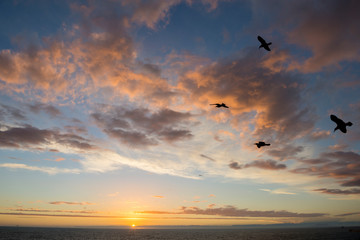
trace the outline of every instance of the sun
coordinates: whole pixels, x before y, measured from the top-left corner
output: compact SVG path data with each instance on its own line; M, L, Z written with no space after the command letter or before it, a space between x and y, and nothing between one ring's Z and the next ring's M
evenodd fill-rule
M134 228L137 226L134 224L132 224L131 227Z

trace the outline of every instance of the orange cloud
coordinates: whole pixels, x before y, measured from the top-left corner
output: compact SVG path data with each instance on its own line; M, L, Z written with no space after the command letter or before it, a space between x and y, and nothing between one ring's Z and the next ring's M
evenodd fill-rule
M152 197L156 198L164 198L164 196L156 195Z

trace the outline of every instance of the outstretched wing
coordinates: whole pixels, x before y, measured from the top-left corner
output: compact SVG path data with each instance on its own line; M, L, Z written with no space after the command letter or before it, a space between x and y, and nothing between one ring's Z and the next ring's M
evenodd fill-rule
M266 41L260 36L257 37L257 38L262 45L266 45Z
M339 125L344 124L343 120L340 119L334 115L330 115L330 119L336 123L337 125L341 124Z

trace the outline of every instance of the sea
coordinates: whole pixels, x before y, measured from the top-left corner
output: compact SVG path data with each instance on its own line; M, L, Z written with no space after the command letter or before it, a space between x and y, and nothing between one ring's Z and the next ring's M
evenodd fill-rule
M265 229L96 229L74 228L44 228L22 227L0 227L0 239L5 239L10 240L21 239L43 240L47 239L64 240L86 240L90 239L101 240L155 240L219 240L279 240L360 240L360 227L345 227L323 228Z

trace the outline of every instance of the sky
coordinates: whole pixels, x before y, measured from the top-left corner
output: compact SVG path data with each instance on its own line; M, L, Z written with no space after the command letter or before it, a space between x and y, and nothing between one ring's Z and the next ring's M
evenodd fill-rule
M0 2L0 226L143 226L234 225L329 222L343 224L360 221L360 41L360 2L355 0L282 1L252 0L128 0L84 1L9 0ZM331 114L353 124L346 134L334 129L336 125L330 118ZM271 52L260 47L259 35L270 43ZM272 145L259 148L253 144L261 140ZM224 103L230 108L216 108L213 103Z

